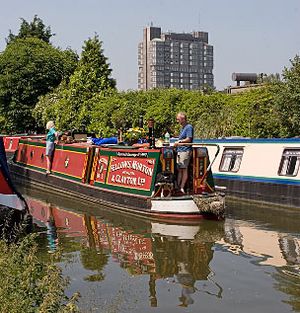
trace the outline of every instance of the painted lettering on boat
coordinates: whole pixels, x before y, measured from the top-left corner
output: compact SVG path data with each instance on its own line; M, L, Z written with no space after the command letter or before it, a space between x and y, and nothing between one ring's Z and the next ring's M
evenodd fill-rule
M120 169L132 169L140 172L152 177L153 173L153 168L150 167L141 162L139 162L135 160L123 160L125 161L121 161L115 164L111 164L111 166L110 170L113 172Z
M111 157L110 164L108 174L107 184L116 185L124 187L134 187L145 190L150 190L151 186L152 178L154 171L155 159L143 159L145 158L130 159L122 157Z
M118 157L136 157L134 158L138 157L147 158L148 156L148 152L118 152L116 153Z

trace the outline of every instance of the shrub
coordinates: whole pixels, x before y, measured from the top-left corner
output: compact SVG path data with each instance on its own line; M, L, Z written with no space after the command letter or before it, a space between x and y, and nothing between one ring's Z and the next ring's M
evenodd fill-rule
M76 302L79 295L75 294L70 298L66 296L64 291L68 283L67 279L63 278L61 270L55 263L55 253L48 263L42 263L37 256L37 250L36 235L28 235L16 243L10 244L3 240L0 240L0 276L2 280L0 287L0 312L23 312L29 313L32 312L79 312Z

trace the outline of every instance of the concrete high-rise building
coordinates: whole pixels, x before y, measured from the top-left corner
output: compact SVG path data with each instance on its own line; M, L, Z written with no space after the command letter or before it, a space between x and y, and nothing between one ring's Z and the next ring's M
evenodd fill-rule
M139 43L138 50L138 90L146 90L154 88L178 88L192 90L198 90L207 86L214 87L213 64L213 46L208 44L208 33L200 31L189 33L162 33L160 27L151 27L144 28L143 35L143 42Z

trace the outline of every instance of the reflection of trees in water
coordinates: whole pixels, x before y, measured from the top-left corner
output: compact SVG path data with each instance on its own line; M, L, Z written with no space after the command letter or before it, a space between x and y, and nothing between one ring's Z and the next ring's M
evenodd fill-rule
M199 225L199 230L193 240L181 240L174 238L153 235L153 251L156 267L156 273L162 277L170 277L178 273L180 264L184 264L185 270L192 275L194 280L201 280L206 279L210 272L209 264L213 256L213 252L212 248L216 241L220 240L224 235L224 223L213 221L214 222L205 221L205 223Z
M200 225L199 230L192 240L181 240L171 237L153 235L152 242L152 247L156 269L156 275L150 275L149 287L150 297L150 302L151 306L157 306L157 300L155 286L155 279L160 278L174 277L177 282L181 286L180 306L186 307L194 302L192 294L196 291L195 285L196 281L207 280L211 273L209 265L213 257L213 247L216 241L220 240L224 235L224 223L215 222L213 225L208 222ZM217 288L221 290L216 283Z
M279 245L283 256L289 265L297 264L300 265L300 247L298 242L297 239L292 237L293 236L285 235L279 235Z
M179 272L179 264L185 264L185 270L190 273L195 280L205 280L210 272L208 265L213 256L213 252L212 247L214 243L210 242L200 242L173 240L165 239L167 238L158 236L153 238L153 251L156 268L156 274L163 278L167 277L171 277Z
M104 279L104 275L103 275L102 271L104 267L107 263L108 261L108 257L107 255L103 253L102 249L91 248L83 246L81 250L80 251L81 262L83 266L85 269L97 272L96 274L90 275L85 278L85 280L94 281L99 281Z
M276 279L277 283L276 282L275 286L278 290L288 295L290 299L282 301L292 306L294 312L300 312L300 266L298 265L299 266L289 267L285 267L277 269L277 272L272 276Z
M277 281L276 285L275 285L277 289L283 292L289 296L289 300L283 301L293 307L293 311L300 311L300 249L299 244L297 240L291 236L285 235L287 236L279 236L279 245L283 256L287 262L288 265L278 269L274 276Z
M155 284L156 279L176 276L176 280L181 286L182 289L180 298L181 306L187 306L193 303L194 301L191 296L195 291L194 285L196 280L206 280L210 272L209 263L212 259L213 255L212 247L214 243L210 242L203 242L188 240L177 240L177 239L158 236L154 236L152 240L152 248L155 265L155 274L150 274L149 284L150 304L153 307L157 307L157 300Z
M80 250L81 262L85 269L93 271L97 271L97 273L86 277L85 280L94 281L100 281L104 279L104 275L103 275L102 271L104 267L108 261L108 257L103 251L102 247L98 245L99 239L98 237L99 235L95 228L95 224L97 224L95 217L84 214L84 222L87 234L88 246L82 246Z

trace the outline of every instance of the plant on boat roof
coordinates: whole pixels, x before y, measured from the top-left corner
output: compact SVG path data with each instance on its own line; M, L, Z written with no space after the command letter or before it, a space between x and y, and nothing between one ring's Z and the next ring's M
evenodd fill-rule
M134 142L138 140L139 139L145 138L147 134L147 131L144 129L139 127L135 127L133 128L129 128L124 134L124 139L125 141Z

